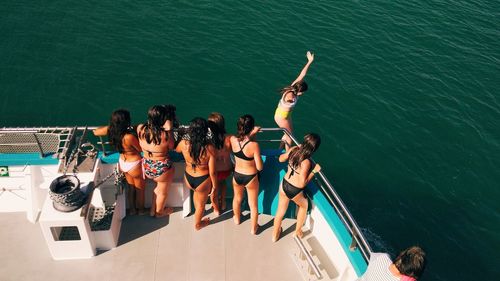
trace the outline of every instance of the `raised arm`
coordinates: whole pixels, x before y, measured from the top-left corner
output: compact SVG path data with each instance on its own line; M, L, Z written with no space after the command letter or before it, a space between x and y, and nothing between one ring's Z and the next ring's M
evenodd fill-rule
M250 139L255 140L256 138L257 133L260 131L261 127L259 126L254 126L254 127L250 133L249 132L249 137Z
M303 80L307 73L309 67L313 61L314 59L314 54L313 54L309 51L307 51L306 56L308 61L301 71L298 77L292 82L292 86L299 81Z

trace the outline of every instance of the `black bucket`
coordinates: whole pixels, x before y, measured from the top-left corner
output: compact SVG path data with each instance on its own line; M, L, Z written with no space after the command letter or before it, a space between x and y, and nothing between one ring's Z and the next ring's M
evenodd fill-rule
M75 210L81 207L85 200L85 194L81 191L80 187L80 183L79 179L75 176L71 175L63 175L53 180L50 186L49 191L50 198L53 200L53 205L56 210L63 212L70 212Z

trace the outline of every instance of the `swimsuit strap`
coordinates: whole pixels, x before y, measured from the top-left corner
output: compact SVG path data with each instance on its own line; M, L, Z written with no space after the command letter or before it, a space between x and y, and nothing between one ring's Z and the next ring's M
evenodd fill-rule
M242 147L241 144L238 140L239 147L240 145L240 150L242 151L245 146L249 143L250 143L250 140L248 140Z

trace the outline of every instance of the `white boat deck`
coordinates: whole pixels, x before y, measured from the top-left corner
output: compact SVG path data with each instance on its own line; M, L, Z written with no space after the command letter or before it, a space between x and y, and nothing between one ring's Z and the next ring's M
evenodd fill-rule
M89 259L54 261L45 242L40 226L26 221L26 213L0 213L0 280L86 280L116 280L120 281L133 280L191 280L195 281L210 280L224 281L228 280L304 280L294 261L297 248L292 236L295 227L294 220L284 220L282 238L276 243L271 243L271 237L273 218L267 215L259 215L260 230L258 235L250 235L250 226L247 212L241 225L234 225L231 210L217 218L210 214L212 222L209 226L199 231L195 231L193 225L193 216L183 219L181 211L176 211L170 217L158 219L147 216L128 216L123 220L117 249L102 252L98 252L97 256Z

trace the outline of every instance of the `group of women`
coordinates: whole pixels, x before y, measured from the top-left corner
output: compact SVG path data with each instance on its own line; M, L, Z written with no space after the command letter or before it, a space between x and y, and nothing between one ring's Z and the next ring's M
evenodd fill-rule
M260 128L256 126L254 118L250 115L242 115L237 122L237 133L233 135L226 134L224 117L219 113L211 113L207 119L198 117L191 120L186 130L179 129L174 105L155 105L149 109L146 123L133 127L128 110L120 109L113 112L109 125L94 130L94 135L107 135L111 143L120 154L119 167L124 174L129 185L129 197L130 214L145 214L144 202L145 194L145 177L157 183L153 193L150 215L156 217L163 217L172 213L173 209L165 206L169 187L173 179L174 169L170 155L170 151L181 153L185 161L185 171L184 176L185 186L193 191L195 229L199 230L209 224L209 217L203 218L206 204L210 196L214 214L219 215L225 208L226 180L233 173L232 182L234 193L232 205L234 224L241 224L241 205L246 191L250 209L251 233L258 234L258 210L259 174L264 167L258 142L254 139ZM311 133L306 135L300 145L292 147L290 137L285 133L282 139L286 150L279 158L279 162L288 162L288 169L279 189L279 204L275 219L272 240L277 241L282 233L281 223L291 199L299 206L295 235L302 237L302 227L306 217L308 203L303 193L304 187L322 167L313 164L310 158L320 145L320 137L316 134ZM295 81L289 86L282 89L278 107L275 113L275 121L280 127L292 132L291 113L299 98L307 89L307 85L303 80L314 57L311 53L307 52L308 61ZM234 164L231 159L230 154L234 155ZM178 133L174 139L174 130Z

